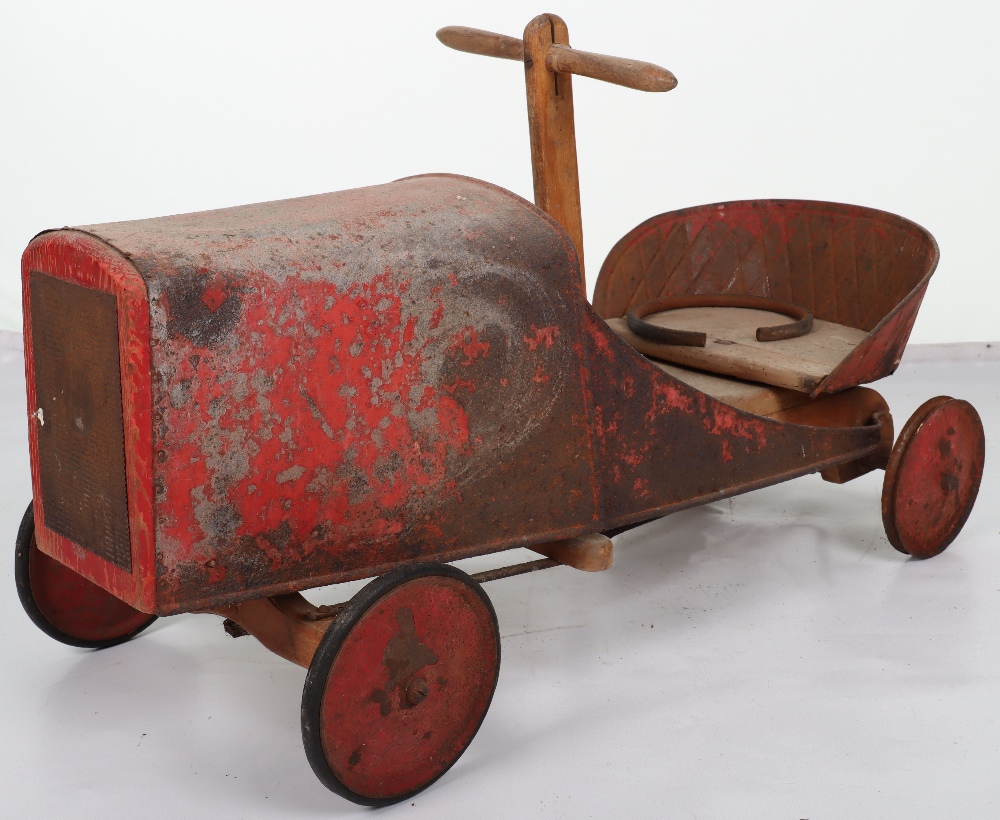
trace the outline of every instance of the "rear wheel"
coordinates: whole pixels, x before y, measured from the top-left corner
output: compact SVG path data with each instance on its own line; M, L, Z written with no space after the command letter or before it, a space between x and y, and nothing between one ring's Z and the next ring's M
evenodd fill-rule
M882 515L888 539L897 550L917 558L933 557L946 549L964 526L976 500L984 468L985 442L983 427L977 411L968 402L947 397L936 397L924 403L910 418L893 447L886 470L882 498Z
M15 580L20 601L26 613L38 628L56 640L68 645L86 648L103 648L123 642L138 634L156 620L156 616L138 611L110 593L39 550L36 542L33 504L29 504L18 531L15 556Z
M478 731L492 699L499 671L500 641L494 608L478 583L461 571L443 564L420 564L398 568L372 581L352 599L326 633L311 662L304 687L301 716L304 748L314 772L329 789L359 804L377 806L399 802L432 784L457 761Z

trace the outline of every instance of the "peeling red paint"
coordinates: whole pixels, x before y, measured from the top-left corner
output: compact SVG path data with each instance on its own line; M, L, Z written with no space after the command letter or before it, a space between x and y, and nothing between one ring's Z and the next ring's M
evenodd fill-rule
M703 422L705 429L713 436L725 435L753 441L759 448L767 445L767 439L765 425L753 418L742 417L734 412L726 412L722 410L717 410L711 416L707 416Z
M470 326L463 329L456 337L453 344L453 349L459 350L466 357L462 362L462 366L468 366L478 358L487 354L489 350L489 343L480 341L476 329Z
M686 413L692 412L692 397L679 388L678 383L665 380L655 385L652 397L652 405L646 414L647 421L653 421L659 416L674 411Z
M588 404L591 408L596 475L601 477L599 502L605 521L616 517L633 521L662 514L663 510L688 506L810 472L838 452L878 447L878 426L843 429L818 435L810 428L759 417L724 404L657 369L621 340L596 316L585 331L592 344L585 354ZM632 393L627 401L623 396L624 384Z
M372 528L391 535L396 525L386 522L414 491L432 491L442 485L449 460L470 454L468 418L460 405L423 382L426 340L414 341L414 322L402 314L402 303L411 282L388 271L337 294L326 283L289 280L285 303L255 296L267 290L251 278L244 282L243 322L270 330L250 338L227 363L228 372L211 392L203 389L198 401L162 410L175 442L166 465L164 507L175 512L162 534L178 544L178 556L198 558L189 551L206 537L198 516L198 504L230 507L240 516L231 537L250 538L276 565L283 560L283 552L258 534L285 528L288 540L307 543L317 520L342 521L346 535ZM229 448L248 426L254 435L243 477L233 481L219 474L228 464ZM296 311L331 298L335 300L325 316L327 331L313 339L304 338ZM194 372L174 374L209 386L217 369L211 353L203 353ZM248 406L242 393L234 394L234 383L258 379L266 389L250 389L257 397L256 406ZM310 417L299 415L296 426L288 426L286 409L306 403ZM485 355L489 345L476 344L474 330L464 352L472 358ZM460 389L475 390L474 382L458 380L443 389L452 395ZM181 351L180 362L188 362L198 348L191 343L189 351ZM280 497L264 490L277 482L283 485ZM333 380L350 388L333 391L326 388ZM435 421L421 419L434 407ZM294 466L295 478L280 480ZM213 439L205 440L206 428L214 431ZM311 484L323 491L307 492Z
M595 332L588 327L590 339L595 345L599 355L606 356L611 354L609 339L603 332Z
M732 461L733 457L730 442L724 439L721 442L721 453L724 464Z
M529 349L533 351L537 349L540 344L544 344L546 349L551 348L556 339L559 335L559 329L555 326L550 326L539 328L532 325L531 329L535 335L530 337L526 334L523 338Z
M431 315L430 324L430 329L435 330L440 326L444 313L444 308L443 304L438 304Z
M642 447L635 451L628 452L623 455L623 461L631 467L638 467L643 462L644 458L648 452L649 449L648 446Z
M216 286L206 288L201 297L202 302L213 312L219 308L225 300L226 295L221 287Z

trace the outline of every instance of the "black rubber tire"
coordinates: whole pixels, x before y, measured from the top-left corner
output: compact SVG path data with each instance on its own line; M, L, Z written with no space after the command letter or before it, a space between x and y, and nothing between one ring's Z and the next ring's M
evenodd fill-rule
M92 640L73 635L55 626L45 615L39 605L32 590L30 569L33 556L38 550L35 541L35 526L32 501L28 506L19 527L16 540L15 557L15 580L18 596L24 611L35 625L48 636L61 643L78 648L100 649L126 642L146 629L157 619L157 615L149 615L147 621L119 636L102 640ZM81 577L81 582L92 583Z

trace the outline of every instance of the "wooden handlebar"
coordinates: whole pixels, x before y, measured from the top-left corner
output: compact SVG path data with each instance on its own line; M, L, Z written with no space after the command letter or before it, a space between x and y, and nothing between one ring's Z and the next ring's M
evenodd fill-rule
M542 14L528 22L522 39L466 27L452 26L439 29L436 37L445 45L460 51L522 62L524 68L535 204L562 226L576 250L584 294L586 289L583 254L583 237L573 104L572 75L576 74L644 91L670 91L678 82L672 73L653 64L576 50L570 47L568 29L564 21L555 14Z
M577 50L565 45L553 44L548 48L545 57L546 67L553 72L572 73L639 90L659 92L669 91L677 85L676 77L665 69L650 63ZM443 44L457 50L480 55L520 61L524 59L523 41L513 37L461 26L448 26L437 31L437 37Z
M672 90L677 84L677 78L667 70L650 63L577 50L560 44L552 44L546 54L546 66L552 71L570 73L585 76L642 91L661 92Z
M518 38L463 26L448 26L437 31L436 36L443 44L456 50L479 55L519 61L523 61L523 41Z

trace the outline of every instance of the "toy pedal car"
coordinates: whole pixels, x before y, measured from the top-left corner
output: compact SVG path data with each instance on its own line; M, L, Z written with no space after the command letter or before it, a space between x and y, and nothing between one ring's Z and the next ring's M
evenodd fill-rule
M611 534L670 513L814 472L835 483L885 468L882 512L890 543L918 558L947 548L970 514L983 471L984 437L978 414L967 402L940 396L922 405L895 442L889 409L877 392L861 386L895 370L939 253L925 230L887 212L819 202L757 201L705 206L656 216L618 242L600 272L592 308L584 294L570 75L578 73L649 90L668 90L676 81L662 68L571 50L563 21L549 14L530 22L523 41L466 29L442 29L440 39L463 50L523 60L527 77L537 206L491 184L459 176L428 175L363 189L186 215L44 232L23 253L24 324L33 496L17 537L17 586L25 610L43 631L72 646L103 647L129 639L160 615L215 612L232 635L253 634L269 649L306 668L301 727L308 760L324 785L360 804L379 805L402 800L439 778L460 757L483 721L497 681L500 653L496 614L480 583L561 564L594 571L611 566ZM542 554L541 559L469 577L446 562L521 546ZM316 608L299 595L301 589L374 577L347 605Z

